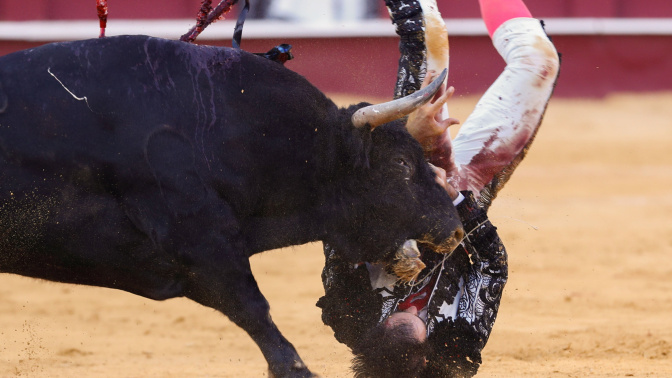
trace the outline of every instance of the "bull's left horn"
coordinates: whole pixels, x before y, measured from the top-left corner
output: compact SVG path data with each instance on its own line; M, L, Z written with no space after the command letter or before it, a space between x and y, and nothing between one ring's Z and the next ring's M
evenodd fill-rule
M430 100L440 88L447 75L447 69L444 69L437 79L433 80L430 85L405 97L384 103L375 105L371 105L360 109L354 113L351 119L354 126L360 128L368 124L372 129L383 124L400 118L411 113L417 108Z

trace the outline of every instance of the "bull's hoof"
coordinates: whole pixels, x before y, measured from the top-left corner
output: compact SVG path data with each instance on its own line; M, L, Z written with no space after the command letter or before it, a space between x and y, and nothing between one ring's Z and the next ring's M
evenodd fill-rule
M319 376L313 373L308 369L306 365L301 362L296 362L288 369L277 369L274 371L269 366L269 377L272 378L319 378Z
M420 259L421 255L419 251L415 240L407 240L401 248L396 253L393 262L389 268L389 270L398 277L400 282L405 283L409 283L416 279L419 274L426 266Z

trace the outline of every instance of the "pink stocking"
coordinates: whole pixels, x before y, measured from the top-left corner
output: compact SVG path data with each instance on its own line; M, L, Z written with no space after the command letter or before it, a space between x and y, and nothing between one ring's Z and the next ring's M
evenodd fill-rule
M530 18L532 17L530 12L522 0L479 0L482 16L489 34L492 37L496 29L505 22L513 18L526 17Z

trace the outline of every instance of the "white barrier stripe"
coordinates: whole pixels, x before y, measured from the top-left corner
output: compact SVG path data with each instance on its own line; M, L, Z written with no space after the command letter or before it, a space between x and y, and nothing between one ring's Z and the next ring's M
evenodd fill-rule
M386 18L353 22L300 23L271 20L250 20L245 23L242 39L335 38L362 37L396 37L393 25ZM672 35L672 18L545 18L546 30L551 35ZM72 40L96 38L99 32L98 20L84 21L72 20L70 21L8 21L0 22L0 40L25 41L39 41ZM108 21L107 35L142 34L165 38L176 39L188 31L195 21L186 19L172 20L118 20L112 19ZM481 19L445 19L449 35L454 36L484 36L488 33ZM198 40L228 40L232 38L235 21L224 20L211 25L199 36Z
M555 35L672 35L672 18L550 18L545 20L547 33Z

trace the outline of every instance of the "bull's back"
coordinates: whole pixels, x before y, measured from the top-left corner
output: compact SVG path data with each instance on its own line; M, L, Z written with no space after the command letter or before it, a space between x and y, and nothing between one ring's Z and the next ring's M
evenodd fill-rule
M143 36L122 36L52 44L0 57L0 101L0 138L0 195L3 201L18 193L76 192L82 195L99 194L121 198L136 190L151 190L162 185L175 185L174 198L200 199L204 186L217 188L218 193L228 199L239 213L251 213L275 204L303 201L305 185L312 171L312 143L317 129L322 127L334 105L304 79L278 64L238 50L203 46ZM174 184L169 177L188 178ZM285 188L274 195L271 188Z
M63 159L63 163L86 159L106 161L115 155L136 155L142 152L144 139L160 126L179 128L184 133L193 132L200 127L206 127L216 116L213 112L214 88L208 88L210 93L201 93L204 82L212 80L208 59L235 62L236 54L228 50L203 49L200 53L194 52L194 46L182 47L176 42L139 36L130 36L51 44L0 57L0 82L8 103L0 116L0 136L4 142L6 154L26 159L35 158Z
M233 49L198 46L181 42L141 36L118 37L52 44L0 57L0 84L7 103L0 115L0 147L6 159L17 161L42 161L54 166L106 164L132 166L144 160L149 137L162 130L171 129L191 145L198 161L211 168L221 160L236 159L239 164L274 165L279 161L288 162L287 149L305 151L306 135L313 125L296 121L303 111L308 119L316 119L314 110L300 108L308 100L314 101L319 92L301 78L275 63ZM266 138L269 143L260 143L259 138ZM283 155L281 160L273 155L278 153ZM262 149L265 154L255 154Z

